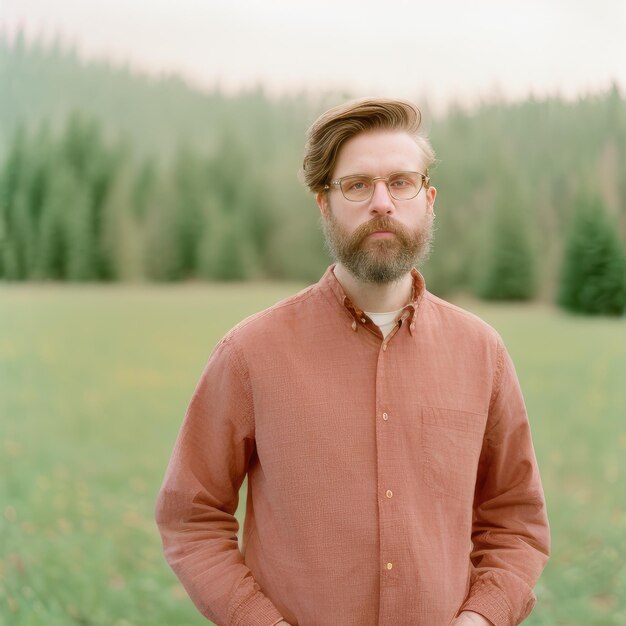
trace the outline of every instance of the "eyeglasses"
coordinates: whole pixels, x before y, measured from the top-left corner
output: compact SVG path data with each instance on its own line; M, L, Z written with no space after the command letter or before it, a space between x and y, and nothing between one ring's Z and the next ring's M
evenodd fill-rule
M419 172L395 172L386 177L373 177L365 175L348 175L331 182L323 188L328 191L332 186L340 188L344 197L348 200L354 202L368 201L373 195L376 181L380 180L384 181L391 197L397 200L408 200L416 197L424 186L428 187L429 177Z

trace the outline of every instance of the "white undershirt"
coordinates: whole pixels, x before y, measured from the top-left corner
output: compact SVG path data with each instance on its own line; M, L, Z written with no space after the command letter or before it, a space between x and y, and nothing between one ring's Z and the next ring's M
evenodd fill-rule
M380 329L384 337L386 338L395 326L398 318L403 309L402 308L395 311L380 313L365 312L368 316Z

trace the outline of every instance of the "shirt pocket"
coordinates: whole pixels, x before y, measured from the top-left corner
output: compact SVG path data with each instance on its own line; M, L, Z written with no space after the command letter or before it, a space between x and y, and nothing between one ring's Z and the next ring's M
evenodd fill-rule
M471 503L473 500L478 464L486 421L486 415L425 406L422 410L422 466L424 481L431 490L464 501Z

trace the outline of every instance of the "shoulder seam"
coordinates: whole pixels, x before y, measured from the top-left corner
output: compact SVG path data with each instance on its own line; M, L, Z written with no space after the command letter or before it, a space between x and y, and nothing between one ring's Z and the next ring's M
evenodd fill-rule
M487 329L499 340L500 336L496 329L487 322L477 315L458 306L448 302L427 291L426 291L424 295L429 302L436 306L448 309L453 312L457 313L468 319L478 322L486 329Z
M231 341L233 337L237 332L256 320L260 320L274 311L283 308L295 305L306 300L313 295L313 291L316 285L311 285L300 292L283 300L278 302L271 306L263 310L248 316L239 322L227 332L221 341Z

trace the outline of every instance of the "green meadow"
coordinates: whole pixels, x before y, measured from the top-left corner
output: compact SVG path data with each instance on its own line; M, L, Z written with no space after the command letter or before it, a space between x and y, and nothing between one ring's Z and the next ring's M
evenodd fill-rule
M153 519L154 502L186 405L214 344L236 321L299 289L289 284L220 285L186 284L164 287L140 286L2 285L0 298L0 624L10 626L193 626L207 623L193 607L162 557L160 541ZM553 556L536 589L538 604L527 625L626 625L626 373L626 320L569 317L545 305L487 305L468 300L461 303L494 325L503 336L514 359L526 398L546 493L553 536Z

